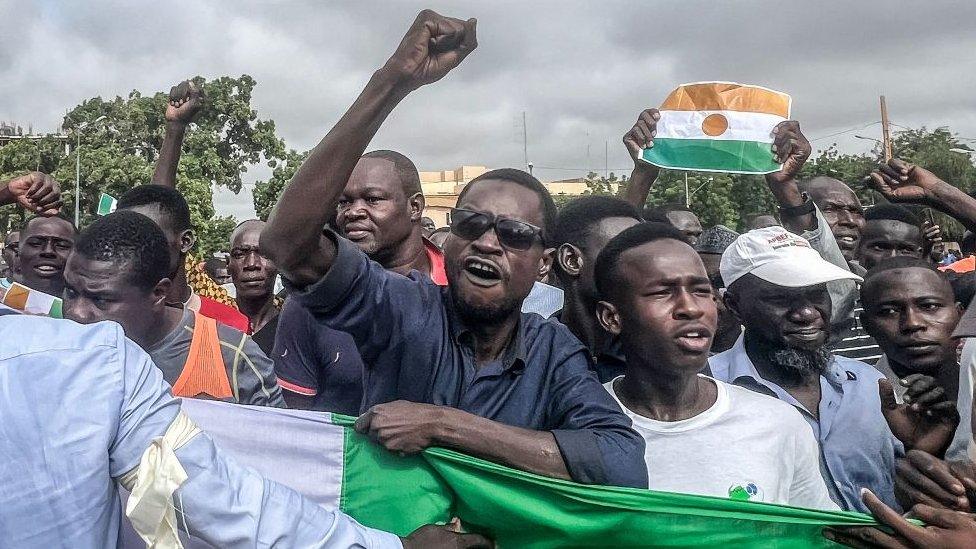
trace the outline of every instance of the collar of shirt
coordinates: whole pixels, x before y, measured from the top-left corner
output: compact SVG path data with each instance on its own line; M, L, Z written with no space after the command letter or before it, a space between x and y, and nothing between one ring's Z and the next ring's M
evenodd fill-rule
M433 282L439 286L447 286L448 282L446 274L445 258L442 250L438 247L426 237L422 237L426 255L427 255L430 265L430 277Z
M525 338L523 322L519 319L513 333L501 355L501 367L505 371L519 372L523 370L527 361L527 351L525 347ZM445 288L441 290L447 294L444 296L445 308L448 314L449 328L452 338L457 345L467 347L474 351L474 338L472 329L466 324L456 310L453 302L453 298Z
M716 377L737 385L748 387L768 395L776 397L789 403L805 411L804 407L796 399L780 386L762 378L746 352L743 333L729 350L715 356L709 363ZM857 374L843 368L838 364L837 356L832 355L825 371L821 375L821 380L826 382L835 391L841 395L843 394L843 385L848 382L857 380ZM826 392L822 398L821 405L827 396Z

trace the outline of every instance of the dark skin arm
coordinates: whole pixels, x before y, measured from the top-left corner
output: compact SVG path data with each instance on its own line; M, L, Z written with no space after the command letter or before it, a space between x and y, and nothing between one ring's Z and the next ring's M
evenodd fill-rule
M957 188L942 180L928 170L898 159L891 159L888 163L882 164L864 180L891 202L922 204L936 209L954 218L964 225L968 230L976 232L976 200Z
M166 123L166 128L152 180L153 184L175 188L177 170L181 153L181 149L187 126L200 111L204 105L205 97L203 90L190 81L184 81L171 88L169 99L165 115Z
M0 205L17 203L30 212L44 216L52 216L59 213L62 205L60 190L58 183L49 175L39 172L32 172L23 176L17 177L4 183L0 189Z
M943 388L937 384L934 378L920 374L913 374L900 381L908 388L904 404L897 404L890 381L883 379L879 380L879 392L883 414L892 432L905 446L907 450L921 450L929 454L940 456L944 454L950 443L959 421L959 415L955 406L955 402L946 400L946 394Z
M812 148L809 142L803 134L797 121L790 120L779 123L773 130L772 134L774 141L771 149L776 161L782 164L781 170L765 175L766 183L781 209L802 205L804 200L798 186L796 178L804 164L811 154ZM782 216L783 227L796 234L816 228L816 218L814 213L795 216Z
M641 112L636 123L631 130L624 135L623 141L634 163L634 169L629 180L623 199L639 210L643 209L652 186L659 174L660 168L640 159L641 150L654 147L653 140L656 135L656 125L661 116L658 109L651 108Z
M453 449L514 468L552 477L572 480L552 432L530 430L506 425L448 407L402 401L396 401L374 406L356 420L355 429L391 451L407 455L417 453L431 446L439 446Z
M361 155L381 125L399 102L415 89L438 80L459 64L477 45L475 19L464 21L444 17L430 10L424 10L418 16L393 55L384 66L375 72L366 87L343 117L311 152L282 194L268 220L268 224L261 236L261 251L277 265L282 274L298 286L305 286L318 280L331 268L336 252L335 244L320 231L334 215L339 197Z

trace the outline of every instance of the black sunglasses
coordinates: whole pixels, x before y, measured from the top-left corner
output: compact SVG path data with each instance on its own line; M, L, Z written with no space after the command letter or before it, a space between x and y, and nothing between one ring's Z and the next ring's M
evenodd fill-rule
M507 248L519 250L529 249L535 242L537 238L541 240L542 229L525 222L504 218L497 218L492 214L468 210L454 207L451 211L450 231L455 235L466 240L475 240L493 227L500 243Z

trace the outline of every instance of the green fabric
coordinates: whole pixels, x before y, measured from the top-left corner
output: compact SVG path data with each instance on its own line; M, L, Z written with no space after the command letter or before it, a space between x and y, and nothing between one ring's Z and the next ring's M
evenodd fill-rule
M654 140L654 146L643 151L642 158L649 163L665 168L736 173L764 174L779 170L780 166L774 161L770 143L747 141L707 139L684 139L660 138Z
M494 539L499 548L602 547L727 547L800 548L838 547L820 535L825 526L876 525L870 516L858 513L809 510L779 505L617 487L589 486L519 471L445 449L434 448L424 451L421 458L399 458L357 435L347 437L347 473L344 479L342 509L366 525L381 528L385 525L401 536L427 522L443 522L456 515L468 530L483 533ZM334 415L334 422L349 426L354 419Z

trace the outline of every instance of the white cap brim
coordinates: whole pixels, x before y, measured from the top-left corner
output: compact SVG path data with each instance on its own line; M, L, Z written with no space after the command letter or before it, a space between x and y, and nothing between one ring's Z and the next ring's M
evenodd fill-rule
M766 281L779 286L790 287L800 287L811 286L838 280L853 280L857 282L863 282L863 278L818 257L819 261L799 262L792 258L786 258L770 261L752 269L750 273Z

